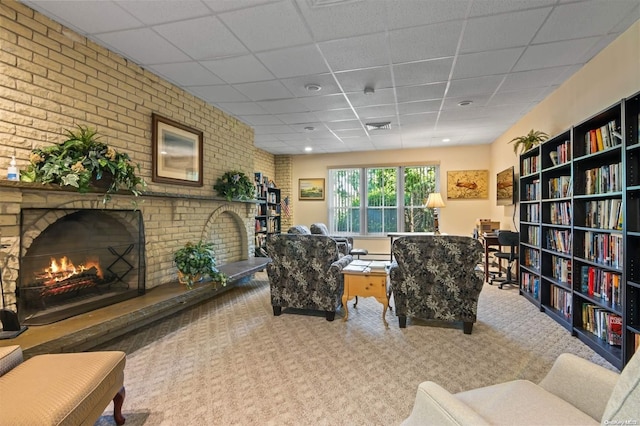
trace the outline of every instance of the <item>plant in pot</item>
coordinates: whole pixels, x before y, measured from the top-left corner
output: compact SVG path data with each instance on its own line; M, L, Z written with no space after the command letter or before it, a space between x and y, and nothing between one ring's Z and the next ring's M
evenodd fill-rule
M516 155L521 154L527 151L543 142L547 140L549 136L545 132L539 131L534 131L532 128L529 133L526 135L514 138L508 143L514 143L514 152Z
M249 200L255 198L255 188L254 184L244 172L234 170L226 172L220 177L216 181L214 188L217 191L218 195L223 197L230 201L234 199L239 200Z
M126 190L137 196L146 185L143 179L135 174L140 169L138 164L133 164L128 154L119 152L98 140L97 131L88 127L79 125L77 131L67 130L67 140L62 143L42 148L33 149L30 155L30 165L21 175L21 180L25 182L40 182L46 184L57 184L61 186L69 186L77 188L79 192L85 193L93 189L105 191L103 203L109 201L112 193L122 190Z
M174 254L174 260L178 269L180 282L186 285L189 289L193 288L194 283L199 281L208 276L214 283L219 283L226 287L227 279L226 275L219 271L216 266L216 261L212 243L206 243L201 240L195 244L188 242Z

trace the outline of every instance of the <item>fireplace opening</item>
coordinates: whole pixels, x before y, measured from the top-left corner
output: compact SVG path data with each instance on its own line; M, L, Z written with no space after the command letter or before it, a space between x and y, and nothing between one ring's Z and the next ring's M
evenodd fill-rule
M18 314L21 322L27 325L39 325L51 323L141 295L145 293L144 270L144 235L141 215L139 211L106 210L23 209L21 213L21 228L22 242L19 272L17 286Z

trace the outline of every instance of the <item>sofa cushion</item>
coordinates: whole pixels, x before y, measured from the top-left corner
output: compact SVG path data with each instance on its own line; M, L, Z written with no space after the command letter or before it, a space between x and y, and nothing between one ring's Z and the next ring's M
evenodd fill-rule
M491 424L499 425L598 425L596 421L570 404L559 398L535 384L526 380L513 381L468 391L456 394L456 397L469 406Z
M638 421L640 418L640 351L636 351L635 355L631 358L622 371L608 402L603 415L602 422L606 424L624 424L629 421Z
M9 371L18 365L23 361L23 356L21 348L19 345L11 345L13 346L0 347L0 376L2 376Z
M22 363L0 378L0 423L9 425L26 424L24 425L93 424L123 384L123 374L126 358L124 352L116 351L73 353L38 355Z

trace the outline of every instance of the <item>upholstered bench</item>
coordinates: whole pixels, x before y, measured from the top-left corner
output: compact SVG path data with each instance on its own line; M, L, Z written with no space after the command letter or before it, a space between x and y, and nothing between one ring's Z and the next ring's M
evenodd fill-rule
M119 426L125 423L121 410L125 394L123 385L126 356L124 352L114 351L53 354L38 355L23 362L22 352L19 346L0 347L0 425L93 425L99 418L110 401L114 400L114 419Z

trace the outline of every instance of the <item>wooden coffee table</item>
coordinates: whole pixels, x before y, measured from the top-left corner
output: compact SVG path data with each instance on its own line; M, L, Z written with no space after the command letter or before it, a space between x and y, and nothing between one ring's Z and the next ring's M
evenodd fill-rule
M343 269L344 279L344 290L342 298L342 303L345 310L345 314L343 321L348 321L348 308L347 304L348 300L358 296L363 297L375 297L383 306L382 320L387 327L386 314L389 303L389 299L387 290L388 274L388 269L383 266L389 262L371 261L361 261L355 260Z

